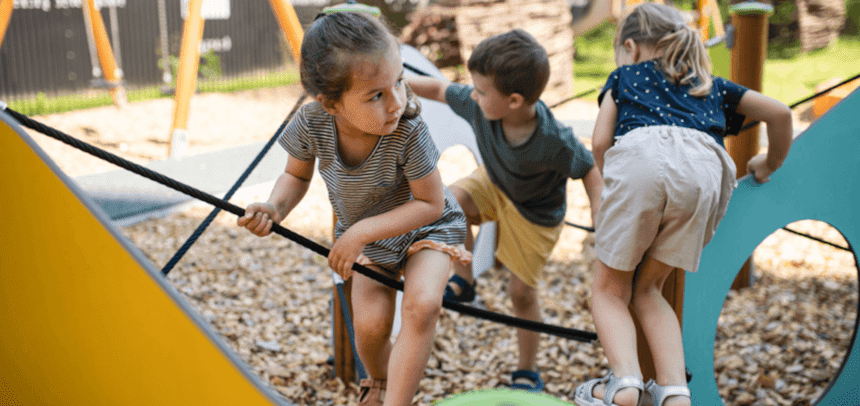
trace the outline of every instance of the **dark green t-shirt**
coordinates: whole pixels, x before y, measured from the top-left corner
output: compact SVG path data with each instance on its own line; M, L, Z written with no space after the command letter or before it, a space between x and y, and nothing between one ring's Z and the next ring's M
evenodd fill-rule
M525 144L512 148L504 139L501 120L488 121L475 101L470 98L473 87L460 84L450 84L446 91L446 101L454 112L468 121L474 130L479 150L490 179L515 205L524 217L535 224L551 227L559 225L563 221L566 210L566 178L581 179L593 166L593 155L574 136L571 128L563 125L555 119L548 107L540 100L536 105L537 122L535 131Z

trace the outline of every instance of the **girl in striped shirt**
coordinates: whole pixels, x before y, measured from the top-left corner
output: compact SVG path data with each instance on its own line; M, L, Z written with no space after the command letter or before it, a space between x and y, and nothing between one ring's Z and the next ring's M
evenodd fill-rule
M354 275L352 295L357 352L370 377L360 382L359 405L410 405L428 360L452 259L467 263L472 257L462 247L465 237L465 217L454 196L442 182L436 166L440 154L419 115L420 107L403 80L403 67L397 40L379 20L365 13L339 12L321 15L311 24L302 41L300 73L304 89L317 100L303 107L278 140L289 154L285 172L279 177L267 202L250 204L236 223L261 236L269 235L272 224L282 222L307 192L317 158L337 220L334 243L329 256L329 265L346 280L352 276L355 261L404 282L401 330L394 344L390 340L397 292L361 274Z

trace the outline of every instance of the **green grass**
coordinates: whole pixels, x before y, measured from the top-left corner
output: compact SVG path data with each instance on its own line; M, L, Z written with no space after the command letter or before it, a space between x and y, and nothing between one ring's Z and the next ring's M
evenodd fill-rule
M108 91L95 92L95 96L67 95L48 98L42 92L34 99L14 100L8 102L11 109L28 116L51 114L111 105L113 103ZM226 80L197 81L197 91L211 93L226 93L253 89L277 87L298 83L299 79L297 71L293 68L282 72L274 72L259 76L233 78ZM172 98L173 94L163 94L158 86L144 88L127 91L127 98L129 102L133 102L163 98Z
M762 93L788 104L791 104L815 93L815 86L834 77L846 79L860 73L860 68L857 62L860 58L860 39L847 37L842 37L825 49L780 58L772 57L765 61ZM615 28L607 22L576 39L576 54L574 62L574 78L575 92L579 93L603 85L606 78L615 68L612 40ZM724 49L712 49L712 57L730 58L729 50ZM596 100L597 91L583 98L587 100ZM718 61L713 64L729 66L727 60ZM730 73L718 71L717 73L729 79Z

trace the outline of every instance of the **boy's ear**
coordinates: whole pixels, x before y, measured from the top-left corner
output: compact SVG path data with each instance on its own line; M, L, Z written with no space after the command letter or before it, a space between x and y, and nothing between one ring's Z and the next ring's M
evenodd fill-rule
M316 99L326 112L332 115L337 115L337 110L335 107L335 103L330 100L321 94L316 95Z
M512 93L507 97L508 99L509 108L513 110L522 107L525 103L525 99L521 94L517 93Z

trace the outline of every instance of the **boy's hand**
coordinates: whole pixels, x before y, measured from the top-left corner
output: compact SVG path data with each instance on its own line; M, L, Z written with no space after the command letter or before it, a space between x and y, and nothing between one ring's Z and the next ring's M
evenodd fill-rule
M270 203L253 203L247 207L244 216L240 216L237 220L237 225L246 228L254 234L260 236L265 236L270 234L273 223L280 223L281 219L274 205Z
M759 183L765 183L769 181L771 175L774 171L767 163L767 154L759 154L750 159L747 164L747 172L754 174L755 180Z
M329 261L329 266L342 277L345 281L349 279L354 272L352 267L363 250L366 244L359 239L356 232L352 232L354 228L350 228L339 238L335 242L331 249L328 257Z

